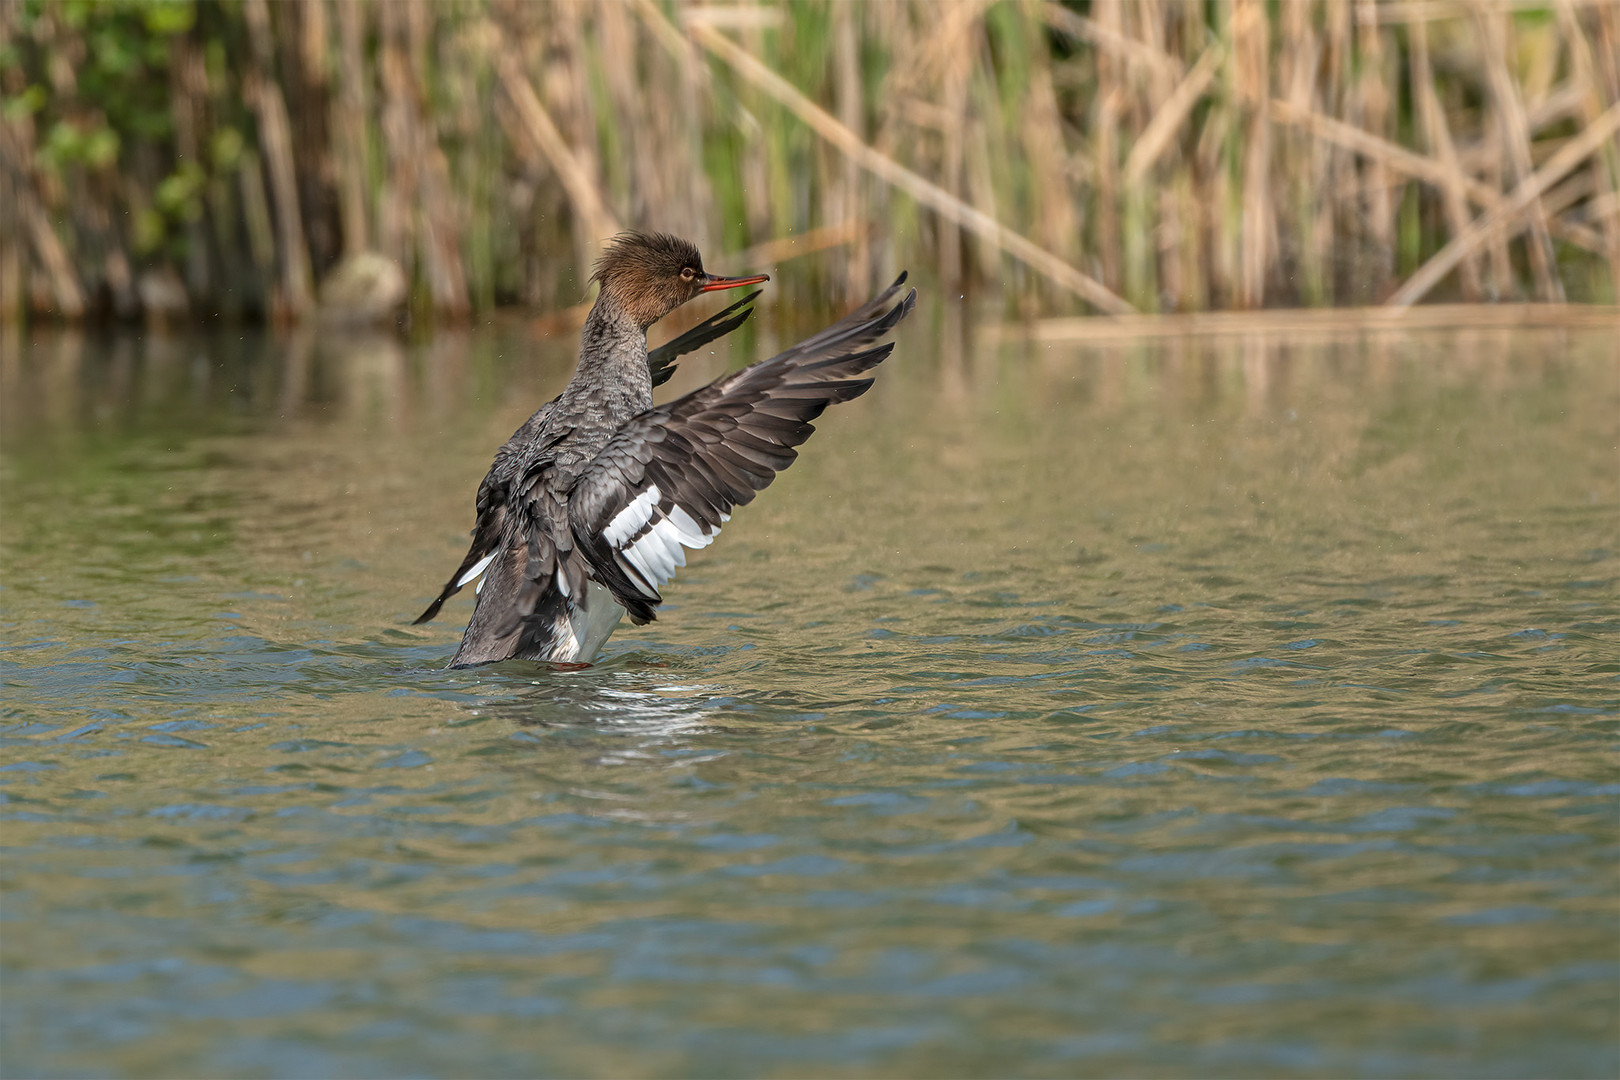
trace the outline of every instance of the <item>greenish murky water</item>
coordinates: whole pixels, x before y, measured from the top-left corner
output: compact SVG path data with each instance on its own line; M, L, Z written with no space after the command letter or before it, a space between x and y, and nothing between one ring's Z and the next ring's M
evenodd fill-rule
M938 309L918 311L872 394L827 416L801 459L676 580L660 623L619 631L598 669L558 676L521 664L443 671L471 602L460 597L436 625L409 626L463 552L473 492L495 446L567 377L572 345L542 346L518 325L407 345L388 339L14 337L0 346L3 405L3 1067L11 1076L1614 1076L1620 1068L1616 725L1620 707L1620 336L1591 330L1439 331L1048 345L963 327ZM689 358L677 391L778 343L752 329L731 355Z

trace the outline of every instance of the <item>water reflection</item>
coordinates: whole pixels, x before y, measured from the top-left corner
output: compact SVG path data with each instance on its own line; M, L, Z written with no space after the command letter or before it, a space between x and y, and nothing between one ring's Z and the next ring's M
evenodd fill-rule
M603 666L562 675L519 664L445 671L467 603L425 628L408 624L464 545L472 493L494 447L566 378L573 351L514 324L420 342L374 337L105 338L69 333L0 339L2 716L8 1073L170 1074L638 1073L1613 1075L1613 746L1620 361L1612 335L1570 330L1245 335L1058 343L947 311L923 312L871 395L826 417L799 461L680 574L663 619L616 635ZM727 352L685 360L675 394L794 335L762 326Z
M724 697L718 687L700 682L669 681L670 671L661 680L655 670L626 670L618 664L584 672L536 672L535 665L509 661L484 670L502 673L527 685L520 693L480 702L468 709L473 715L492 717L516 727L554 728L577 727L634 738L639 745L656 746L683 736L710 731L708 701Z
M384 427L421 430L478 407L521 418L562 384L573 361L568 335L540 340L517 323L477 334L446 332L423 342L405 342L392 333L302 331L279 338L231 331L204 337L97 335L77 330L10 332L0 340L0 384L10 445L18 448L33 434L91 429L107 421L201 424L231 413L294 423L305 420L355 426L368 433ZM912 393L883 395L956 416L981 415L995 388L1008 382L1008 362L1026 365L1039 389L1057 391L1091 418L1110 417L1146 398L1199 416L1224 411L1235 399L1248 417L1275 417L1297 399L1331 388L1373 402L1399 391L1413 364L1445 365L1440 382L1465 383L1488 397L1565 376L1582 364L1614 357L1605 335L1553 329L1401 332L1376 328L1332 340L1260 330L1248 334L1053 345L1001 324L975 325L960 304L928 312L938 331L930 345L910 350L884 372L884 385L904 381L908 391L927 388L920 401ZM735 356L727 349L686 359L671 393L685 392L726 369L762 356L797 332L785 330L749 340Z

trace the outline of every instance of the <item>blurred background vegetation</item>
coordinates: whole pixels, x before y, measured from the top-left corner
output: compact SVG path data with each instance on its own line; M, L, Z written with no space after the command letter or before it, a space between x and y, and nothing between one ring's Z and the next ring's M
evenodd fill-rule
M554 310L579 304L598 245L621 228L659 228L695 238L718 271L805 259L785 300L849 300L904 266L947 289L996 296L1009 313L1141 312L1467 300L1615 301L1620 252L1620 2L1480 0L1068 0L930 0L689 3L363 0L0 0L0 317L268 320L386 315L402 304L416 320L458 321L503 304Z

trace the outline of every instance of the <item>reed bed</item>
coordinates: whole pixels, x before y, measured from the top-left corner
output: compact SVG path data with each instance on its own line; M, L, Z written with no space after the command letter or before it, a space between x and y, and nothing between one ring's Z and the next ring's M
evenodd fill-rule
M346 265L395 266L416 318L453 322L506 303L552 308L578 303L599 244L623 227L659 228L691 236L726 269L803 257L791 289L838 301L862 294L903 265L951 291L995 294L1017 314L1141 313L1485 300L1615 302L1620 264L1620 2L1478 0L1210 0L763 2L425 0L240 0L0 0L0 317L301 320L321 309L320 285Z

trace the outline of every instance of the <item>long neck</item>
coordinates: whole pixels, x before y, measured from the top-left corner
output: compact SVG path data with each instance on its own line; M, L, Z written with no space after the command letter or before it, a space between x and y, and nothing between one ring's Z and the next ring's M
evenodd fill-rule
M652 405L652 386L649 368L645 328L618 303L610 291L604 289L594 305L583 328L579 362L559 404L586 404L614 415L621 422Z

